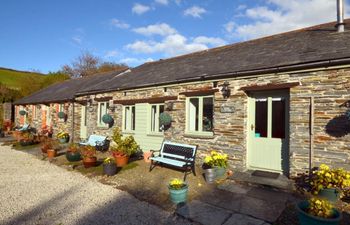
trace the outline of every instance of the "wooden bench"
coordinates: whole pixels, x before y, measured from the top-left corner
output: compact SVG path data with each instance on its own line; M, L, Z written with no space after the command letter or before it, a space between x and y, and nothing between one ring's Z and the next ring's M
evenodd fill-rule
M151 151L153 156L150 157L151 163L149 172L151 172L153 168L160 164L169 165L184 169L185 171L184 180L186 180L187 173L192 171L196 177L195 168L195 159L197 148L198 146L193 145L181 144L168 141L164 141L162 144L161 149L157 151ZM154 155L153 152L158 152L158 155Z
M85 142L80 142L79 145L88 145L93 146L95 147L97 151L107 151L109 147L109 140L107 140L107 137L99 135L90 135L87 141Z

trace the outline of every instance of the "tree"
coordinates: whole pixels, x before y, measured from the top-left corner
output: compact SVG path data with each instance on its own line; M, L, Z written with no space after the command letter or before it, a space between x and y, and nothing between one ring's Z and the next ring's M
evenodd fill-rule
M100 72L116 71L120 71L124 70L128 68L128 66L124 64L120 64L111 62L106 62L102 61L99 57L95 56L86 50L85 52L80 53L82 54L75 59L74 59L70 66L67 64L62 66L61 71L61 72L69 75L73 78L83 77L93 75Z

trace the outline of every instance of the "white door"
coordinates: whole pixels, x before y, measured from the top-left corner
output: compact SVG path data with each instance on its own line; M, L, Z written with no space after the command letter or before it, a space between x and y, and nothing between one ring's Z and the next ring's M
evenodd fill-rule
M82 106L81 109L81 116L80 133L80 138L83 139L87 139L87 108L86 106Z
M258 92L250 94L249 102L248 125L248 168L263 170L287 174L289 166L289 149L288 145L289 135L288 133L289 129L288 122L289 124L289 101L288 92L281 92Z

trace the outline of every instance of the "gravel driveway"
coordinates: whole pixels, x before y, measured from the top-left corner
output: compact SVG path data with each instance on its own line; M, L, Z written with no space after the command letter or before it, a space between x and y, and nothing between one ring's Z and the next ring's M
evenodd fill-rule
M78 173L70 172L51 164L46 161L41 161L26 153L14 150L6 146L0 146L0 224L60 224L64 225L69 224L149 224L153 225L160 224L191 224L191 223L157 207L138 200L126 192L122 191L87 178Z

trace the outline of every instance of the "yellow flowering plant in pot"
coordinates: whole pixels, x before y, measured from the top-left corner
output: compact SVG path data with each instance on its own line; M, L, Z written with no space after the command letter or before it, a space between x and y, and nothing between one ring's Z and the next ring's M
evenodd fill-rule
M328 201L324 199L317 198L313 197L315 198L312 198L307 201L303 201L298 204L297 205L298 216L299 222L302 225L318 224L323 225L330 224L334 225L339 223L340 222L342 217L340 211L334 208L334 206Z
M206 180L208 183L212 183L215 179L216 178L224 176L228 163L228 155L219 153L216 151L211 151L209 156L208 154L204 159L203 169L204 169Z
M312 193L320 195L322 197L326 198L330 201L334 202L338 200L343 191L350 188L350 172L345 170L342 168L332 169L328 166L322 163L317 170L313 172L310 183L311 185Z
M176 178L171 180L170 181L168 185L169 192L171 201L176 204L183 202L186 202L187 198L188 188L188 184L185 182L179 179Z

